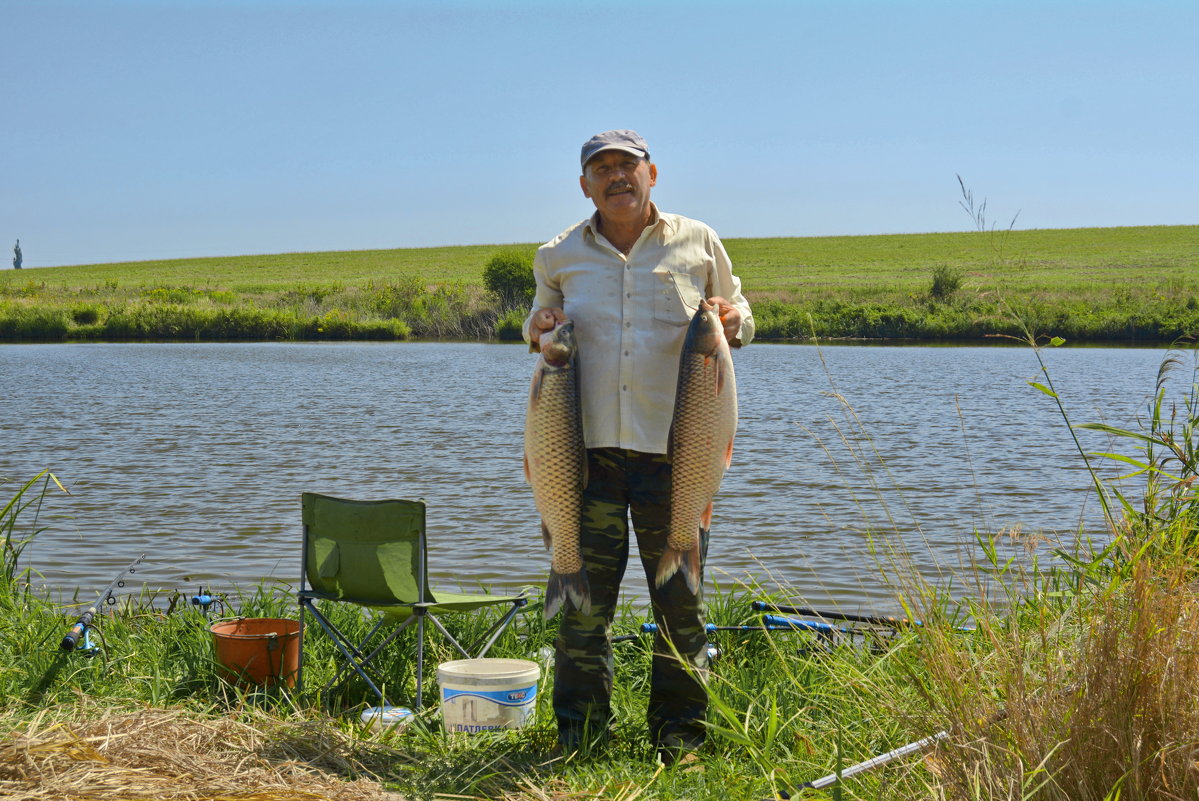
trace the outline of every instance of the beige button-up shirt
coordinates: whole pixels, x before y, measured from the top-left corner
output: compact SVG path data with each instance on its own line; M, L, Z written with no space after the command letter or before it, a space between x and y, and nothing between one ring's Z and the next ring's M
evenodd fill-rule
M560 307L573 322L578 345L583 426L587 448L614 447L649 453L666 453L678 374L678 362L686 330L701 298L722 296L742 312L739 342L748 345L755 331L752 315L725 249L714 231L703 223L679 215L660 213L654 206L652 219L626 256L598 233L598 214L567 229L538 250L533 264L537 290L532 309ZM532 314L524 322L524 336L528 342Z

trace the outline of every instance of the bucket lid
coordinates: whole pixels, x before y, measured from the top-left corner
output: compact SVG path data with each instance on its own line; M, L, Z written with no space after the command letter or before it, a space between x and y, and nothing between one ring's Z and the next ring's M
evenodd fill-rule
M390 726L399 723L407 722L414 717L414 712L407 707L389 706L371 707L364 710L361 715L362 723L369 725Z
M460 676L468 676L476 678L505 679L541 675L538 663L527 660L494 658L480 658L453 661L439 664L438 669L439 682L449 677Z

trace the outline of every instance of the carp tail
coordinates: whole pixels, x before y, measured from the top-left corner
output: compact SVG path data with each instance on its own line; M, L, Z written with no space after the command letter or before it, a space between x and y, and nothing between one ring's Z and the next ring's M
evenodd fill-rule
M700 551L700 541L698 537L693 547L685 551L667 547L660 559L655 582L657 587L662 587L677 573L681 574L688 588L694 595L698 595L702 562Z
M575 573L567 574L561 574L551 569L546 595L544 615L546 620L552 619L561 608L564 602L568 599L573 606L585 614L591 614L591 604L589 583L585 571L581 569Z

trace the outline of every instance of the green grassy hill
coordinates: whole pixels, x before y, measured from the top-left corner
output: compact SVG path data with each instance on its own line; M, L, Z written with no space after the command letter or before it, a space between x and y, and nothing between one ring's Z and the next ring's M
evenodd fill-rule
M1017 314L1036 330L1076 341L1162 342L1199 330L1199 225L838 237L730 239L725 242L755 313L761 338L880 338L969 340L1018 331ZM505 338L513 336L521 309L505 309L483 289L483 266L497 252L515 249L531 255L537 245L529 244L242 256L73 266L0 272L0 341L58 341L72 339L148 339Z

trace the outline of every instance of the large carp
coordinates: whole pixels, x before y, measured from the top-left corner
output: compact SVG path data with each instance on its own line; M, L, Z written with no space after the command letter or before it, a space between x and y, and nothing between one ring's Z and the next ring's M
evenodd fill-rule
M551 549L551 570L545 600L545 619L553 618L566 598L585 613L591 612L590 591L579 546L583 490L587 482L587 461L582 425L577 364L577 350L573 322L566 321L540 337L540 356L533 374L527 411L524 445L524 467L526 480L531 485L536 505L541 517L541 528L546 547Z
M713 499L730 464L738 417L736 387L731 352L715 308L702 300L687 330L680 358L679 373L668 450L672 465L671 514L667 546L659 562L655 584L662 586L677 572L681 571L688 587L694 593L698 592L702 567L700 551L701 535L710 529Z

